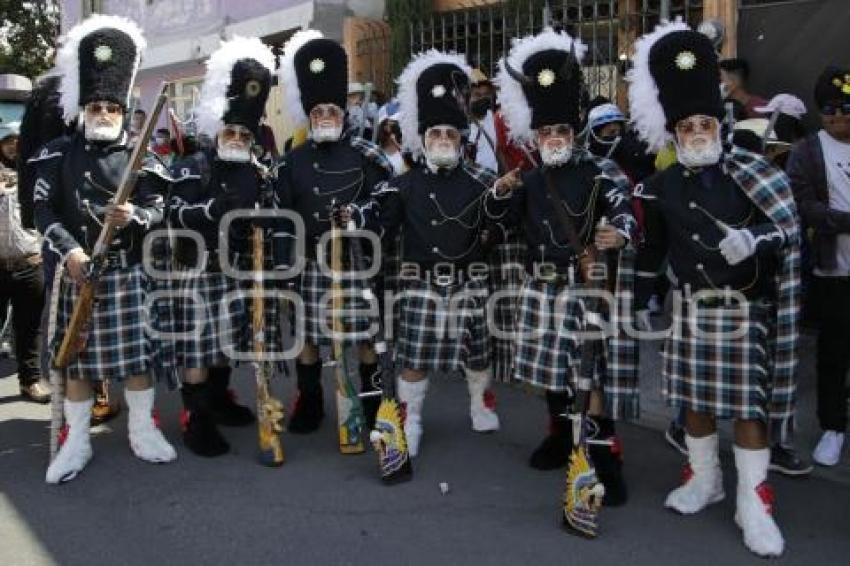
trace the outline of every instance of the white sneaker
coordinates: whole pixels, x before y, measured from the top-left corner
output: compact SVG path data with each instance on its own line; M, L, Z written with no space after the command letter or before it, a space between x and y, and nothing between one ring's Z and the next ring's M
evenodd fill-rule
M93 398L84 401L76 402L65 399L64 404L64 413L68 432L65 440L57 454L48 467L45 479L48 484L58 484L72 480L81 472L92 458L93 452L90 440L90 414L93 403Z
M770 449L750 450L744 449L734 446L734 454L738 477L736 512L734 518L736 523L742 530L744 544L755 554L761 557L779 557L784 551L784 539L772 515L775 496L772 488L766 481L770 457Z
M178 458L175 449L170 445L156 425L152 415L154 400L154 387L146 390L138 391L125 390L125 398L129 409L128 414L128 429L130 446L135 456L142 460L153 463L161 463L170 462Z
M725 494L722 483L722 475L719 459L719 439L717 433L701 438L696 438L686 435L685 439L689 453L689 463L685 469L682 485L670 493L665 501L665 507L672 509L682 514L695 514L709 505L720 502L725 498Z
M423 431L421 422L422 414L422 409L429 384L428 378L417 382L409 382L399 378L398 381L397 391L399 400L405 405L405 420L404 429L407 442L409 456L412 458L418 455L419 447Z
M817 445L813 453L813 460L818 464L824 466L834 466L839 462L844 441L845 434L834 431L825 431Z
M498 415L495 411L495 397L488 389L491 382L490 370L476 371L466 369L465 371L470 398L470 415L472 423L472 430L476 432L493 432L499 430L500 424Z

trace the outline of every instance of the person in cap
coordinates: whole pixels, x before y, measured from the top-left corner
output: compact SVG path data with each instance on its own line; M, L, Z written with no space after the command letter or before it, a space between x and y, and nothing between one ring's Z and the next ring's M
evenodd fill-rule
M357 136L347 124L346 113L348 59L343 47L314 30L305 30L296 33L285 46L280 69L289 116L298 127L309 126L309 140L285 155L277 165L276 197L281 208L295 212L303 219L304 231L297 234L293 224L284 230L290 241L278 248L278 256L286 266L295 267L297 261L304 261L295 285L304 303L303 333L304 345L296 360L298 396L288 427L289 432L310 433L318 429L324 416L321 350L332 345L330 309L325 304L333 282L320 265L319 244L333 222L344 229L352 219L360 230L372 230L376 225L373 210L365 205L374 187L392 175L393 167L379 147ZM361 314L345 316L345 342L359 347L361 388L365 392L376 390L379 374L376 354L370 344L370 318ZM362 400L370 429L380 401L379 397L371 396ZM353 294L369 285L370 281L354 280L348 277L343 280L343 287ZM364 299L345 300L346 309L368 310L369 306ZM295 238L302 238L304 258L296 257Z
M846 376L850 361L847 354L846 339L850 313L850 185L850 66L829 66L822 71L815 84L814 97L823 128L805 138L792 149L788 160L787 169L803 223L807 228L813 273L809 284L806 309L819 327L817 346L817 416L822 433L813 453L813 460L819 465L829 467L839 463L844 445L848 417Z
M146 327L157 328L166 323L161 308L146 309L148 293L153 284L143 267L142 246L144 235L161 223L163 216L163 200L170 178L162 163L147 161L128 203L119 206L111 202L130 157L127 134L123 127L132 85L146 43L139 28L133 21L115 16L95 15L72 28L64 38L56 60L61 76L60 101L66 123L78 117L81 127L73 134L50 141L29 162L35 164L34 212L36 225L60 260L60 282L52 347L59 348L81 287L91 269L89 257L106 220L119 226L101 264L93 267L100 271L95 302L84 346L63 372L67 381L64 408L67 432L60 450L47 469L46 482L57 483L70 480L82 471L92 456L89 429L90 412L93 404L91 383L106 379L125 383L130 448L139 459L156 463L174 461L177 454L156 426L153 416L154 390L151 376L172 377L173 361L161 341L146 332Z
M497 156L497 140L495 126L495 90L492 83L482 71L474 68L470 94L469 111L471 115L469 142L469 157L481 167L486 168L497 174L501 171Z
M694 514L725 498L719 455L717 419L734 419L734 459L738 475L735 522L742 529L744 544L758 556L779 556L785 543L773 516L774 493L767 480L770 451L768 447L768 420L789 418L794 409L797 326L800 289L799 252L800 228L787 176L760 156L735 146L725 151L720 133L724 110L720 95L718 58L709 39L680 22L664 23L636 43L635 66L629 76L629 97L633 124L652 150L674 140L678 162L634 190L645 210L644 238L638 261L637 303L642 306L648 294L640 281L650 281L658 272L665 256L675 277L678 303L663 349L663 390L668 403L677 409L684 408L688 461L681 486L669 493L665 506L684 515Z
M593 392L589 412L589 453L605 490L605 504L617 505L625 503L627 494L621 471L622 457L612 418L633 418L637 412L637 389L633 343L628 349L618 332L607 339L604 355L595 361L593 375L578 375L583 343L579 333L588 327L585 302L579 291L590 283L581 265L593 244L600 253L609 252L621 264L614 285L616 303L631 281L628 244L636 225L630 206L630 182L612 161L594 156L574 141L581 127L583 77L580 62L587 47L563 31L550 28L517 41L501 64L498 77L500 105L514 141L535 144L540 154L542 165L522 174L517 169L502 177L488 196L488 208L494 214L505 214L504 223L521 227L528 250L525 263L526 278L519 295L514 378L544 389L550 424L548 433L530 457L530 466L543 471L566 466L572 445L572 426L567 413L575 397L579 379L592 380ZM561 206L565 214L557 214L552 207ZM547 317L547 313L557 312L565 316ZM555 193L559 202L551 202Z
M405 431L410 456L418 456L423 431L422 409L429 386L429 374L438 371L460 371L465 375L470 395L470 413L473 431L490 432L499 429L499 420L487 391L492 377L489 356L489 339L485 309L488 270L482 242L486 221L482 198L496 178L491 172L463 159L463 143L470 125L466 112L472 71L462 56L431 50L414 57L398 78L402 137L404 148L412 154L416 164L408 172L378 185L372 195L387 239L401 235L398 305L400 320L396 335L396 363L400 368L397 391L399 399L406 407Z
M207 457L219 456L229 451L229 445L216 426L245 426L254 422L254 415L248 408L237 404L228 389L231 358L244 349L243 338L249 335L245 300L228 300L225 296L241 287L231 270L251 270L251 223L243 219L225 219L229 212L272 207L272 185L266 168L257 161L254 149L260 144L259 131L275 68L275 58L270 48L257 38L235 37L224 42L209 58L196 114L198 134L207 136L215 143L211 152L192 155L172 166L174 184L168 203L167 216L169 227L194 231L203 238L205 251L186 238L175 238L173 258L180 291L200 297L207 310L207 318L197 319L195 301L178 301L175 311L178 332L187 337L178 340L177 357L183 369L184 444L196 454ZM269 324L267 342L274 345L276 324Z
M767 105L767 100L748 91L751 72L749 62L741 58L732 58L719 61L721 77L721 90L723 98L739 106L744 119L757 118L759 113L755 108Z
M633 183L638 183L654 172L654 156L647 155L646 146L638 140L633 131L628 127L626 118L620 109L614 104L607 102L593 107L588 113L585 143L588 150L596 156L611 159L623 170Z

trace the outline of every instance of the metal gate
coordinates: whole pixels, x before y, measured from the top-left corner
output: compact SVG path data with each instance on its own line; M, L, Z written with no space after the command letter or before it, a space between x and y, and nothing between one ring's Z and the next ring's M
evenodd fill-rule
M393 66L397 71L411 55L432 48L463 53L471 65L480 69L489 76L493 76L499 60L509 48L512 39L541 31L546 20L562 24L571 35L578 37L590 47L584 61L586 80L591 96L600 94L612 99L617 99L620 80L626 67L634 39L655 26L664 10L671 17L683 17L694 26L702 20L702 0L593 0L511 1L482 4L471 0L458 3L459 9L431 13L407 22L389 22L394 26L406 24L408 28L407 52L397 54Z

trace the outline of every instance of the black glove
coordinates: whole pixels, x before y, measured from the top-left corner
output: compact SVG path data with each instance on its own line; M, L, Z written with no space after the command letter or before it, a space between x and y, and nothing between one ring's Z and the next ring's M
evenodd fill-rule
M223 193L213 199L209 207L209 211L211 216L218 219L231 210L242 208L242 197L236 192L226 192L228 193Z

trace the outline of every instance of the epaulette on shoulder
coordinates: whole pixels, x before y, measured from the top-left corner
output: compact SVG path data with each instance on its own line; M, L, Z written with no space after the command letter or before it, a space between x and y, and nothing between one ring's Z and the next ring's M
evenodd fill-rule
M148 154L146 157L141 168L142 171L156 176L169 183L175 181L169 169L158 155L154 154Z
M52 140L46 144L27 160L28 163L35 163L63 157L69 147L71 142L71 138L67 136L62 136Z
M392 176L394 170L392 164L381 148L376 144L363 138L356 136L351 136L350 141L351 146L358 151L372 163L382 168Z
M196 158L185 158L176 162L169 168L169 172L172 182L177 183L193 180L200 180L202 177L202 173L200 164Z

